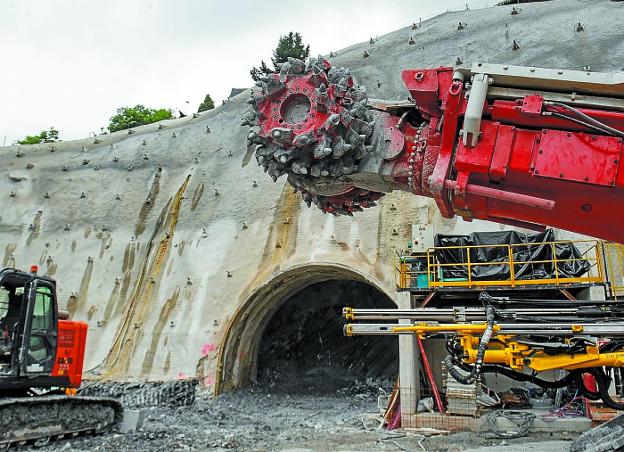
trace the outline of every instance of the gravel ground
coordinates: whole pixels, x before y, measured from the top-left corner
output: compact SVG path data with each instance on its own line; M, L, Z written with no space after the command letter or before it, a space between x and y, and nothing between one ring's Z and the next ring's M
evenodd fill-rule
M359 450L363 451L394 450L459 451L482 447L507 445L512 446L534 446L533 450L567 450L567 437L534 436L514 440L486 439L469 432L428 438L400 431L390 432L376 430L377 398L374 392L352 395L341 393L326 395L305 395L273 393L263 389L250 389L225 394L216 398L200 393L194 405L188 407L147 409L148 416L141 430L128 434L111 434L89 437L82 437L50 444L37 450L117 451L122 450L145 451L200 450L299 451L307 450L322 451Z

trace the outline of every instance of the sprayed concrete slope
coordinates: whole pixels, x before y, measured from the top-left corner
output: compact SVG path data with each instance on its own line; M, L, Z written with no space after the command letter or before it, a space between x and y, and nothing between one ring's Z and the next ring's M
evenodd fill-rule
M26 267L38 263L41 272L59 279L59 302L73 317L90 323L86 367L94 375L116 378L172 378L199 372L205 385L212 387L219 381L228 386L242 384L253 377L257 339L279 300L299 287L325 278L342 277L367 281L393 297L394 278L392 263L395 248L403 248L411 236L411 223L433 223L440 233L500 229L499 225L442 220L431 201L404 194L389 194L378 206L352 218L336 218L305 207L283 179L274 184L257 166L245 143L247 129L239 126L248 91L198 118L187 118L139 127L130 135L125 131L90 139L53 144L2 148L0 155L0 257L4 266ZM522 14L511 17L510 6L444 14L425 22L416 31L408 27L378 38L374 44L362 43L337 52L331 63L351 67L359 82L367 86L370 98L405 98L400 76L402 68L452 65L459 55L465 63L480 61L579 69L589 64L593 70L614 71L624 66L624 43L622 39L622 4L607 1L557 0L552 2L522 5ZM221 345L225 336L239 344L227 351ZM581 21L586 29L581 33L574 32L574 24ZM459 20L468 23L464 30L456 31ZM511 51L514 38L520 45L520 51ZM253 312L245 309L252 303L260 307Z

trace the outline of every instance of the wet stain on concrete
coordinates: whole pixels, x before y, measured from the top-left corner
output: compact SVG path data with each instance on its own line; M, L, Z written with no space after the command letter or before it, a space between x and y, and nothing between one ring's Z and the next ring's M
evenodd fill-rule
M70 318L74 317L75 312L76 312L80 305L85 305L87 297L89 285L93 270L93 260L89 257L83 276L78 294L75 296L70 298L67 305L67 311L69 312Z
M245 155L244 155L242 160L241 167L245 167L250 162L251 158L254 154L255 145L251 145L253 146L248 146Z
M110 295L105 308L103 317L104 321L109 319L115 305L115 301L117 300L120 292L121 285L121 281L116 281L116 282Z
M369 265L371 265L371 263L368 258L366 254L362 252L359 246L356 246L354 250L354 254L356 258L359 262L363 262Z
M132 274L130 270L129 270L124 273L124 276L122 284L119 295L119 298L114 311L114 315L120 315L125 307L127 300L128 292L131 286L131 280Z
M260 268L260 272L264 274L272 271L293 254L296 248L298 221L301 208L301 201L299 196L292 189L288 184L285 184L275 209L274 218L269 227L269 232L267 241L262 256Z
M163 371L166 374L168 374L170 369L171 361L171 351L168 351L166 358L164 362Z
M160 191L160 177L155 177L152 183L152 185L144 202L140 210L137 224L135 226L135 236L139 236L145 231L146 225L146 221L147 217L151 211L155 203Z
M163 330L167 323L170 315L172 311L175 307L178 301L180 292L180 287L178 286L171 297L163 305L156 324L152 332L152 336L150 345L145 355L142 366L142 370L143 374L148 374L152 369L155 357Z
M100 260L102 258L106 250L108 250L112 244L113 239L111 238L109 234L98 233L98 237L101 241L100 251L99 256Z
M349 246L346 242L340 241L338 241L337 244L340 247L341 251L347 251L349 250Z
M135 247L133 243L129 243L125 249L123 261L122 266L122 273L132 269L134 265L135 257Z
M138 347L142 340L144 335L144 331L142 327L142 322L136 322L133 326L135 333L135 337L128 341L128 346L131 347L129 351L129 355L133 357L136 355ZM131 360L123 361L123 368L124 374L128 372Z
M41 224L42 213L40 210L35 216L32 224L32 228L26 243L28 247L32 242L35 239L39 236L40 232Z
M156 222L150 238L147 244L147 248L135 286L124 313L122 321L117 332L112 346L105 361L105 378L126 373L132 358L143 336L142 325L158 290L159 282L164 271L164 266L171 251L173 237L177 226L182 201L190 180L190 175L185 180L175 194L166 204Z
M48 258L46 262L47 268L44 275L49 277L54 276L57 270L57 265L53 260L49 259Z
M194 211L202 196L204 189L204 183L200 182L195 189L194 192L191 205L191 211Z
M380 266L383 265L383 254L382 250L383 236L383 217L382 213L383 209L378 205L378 219L377 240L375 266L375 275L378 279L382 272Z
M76 306L77 302L77 298L76 294L72 293L68 298L68 300L66 303L66 307L65 309L67 312L70 306Z
M3 260L3 266L6 267L11 265L15 265L14 260L11 256L12 256L16 249L17 245L18 244L12 243L9 244L5 246L5 252ZM11 261L13 261L13 264L11 264Z

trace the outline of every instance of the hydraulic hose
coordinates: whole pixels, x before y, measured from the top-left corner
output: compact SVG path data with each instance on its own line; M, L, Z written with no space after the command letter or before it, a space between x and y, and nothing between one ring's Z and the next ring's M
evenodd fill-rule
M603 131L619 137L624 137L624 132L609 126L598 120L589 116L581 111L564 103L554 101L549 103L558 107L563 108L575 114L581 118L588 123L592 124L595 127L602 129Z
M449 373L454 379L463 384L472 384L480 379L481 371L485 354L493 334L495 319L495 309L489 304L485 306L486 322L486 328L484 331L479 344L477 352L476 362L468 376L463 375L456 364L452 355L447 355L444 361L445 364Z
M624 403L620 402L614 400L609 393L609 388L611 383L611 379L607 372L606 372L600 368L591 368L589 373L593 375L596 380L597 385L598 393L604 404L613 409L620 411L624 410Z
M497 373L508 377L516 381L533 383L545 389L556 389L565 387L576 381L579 371L573 371L561 379L552 381L539 378L534 375L521 373L507 367L495 364L482 366L481 371L483 373ZM464 363L460 363L456 366L467 372L471 372L473 367Z

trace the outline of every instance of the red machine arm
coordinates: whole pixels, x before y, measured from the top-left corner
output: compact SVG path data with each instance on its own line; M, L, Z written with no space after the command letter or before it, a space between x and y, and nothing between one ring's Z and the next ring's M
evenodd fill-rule
M475 218L538 230L551 226L624 243L624 174L621 158L624 129L624 75L479 64L467 69L444 68L403 71L402 78L411 96L408 102L368 101L364 90L356 85L347 69L334 69L321 57L304 62L292 60L284 64L280 74L271 74L259 83L261 89L249 100L253 108L243 122L252 126L248 139L256 146L257 160L274 179L288 173L289 182L301 192L308 203L313 202L326 212L349 215L371 205L385 193L396 189L434 198L444 218L460 215L468 222Z

